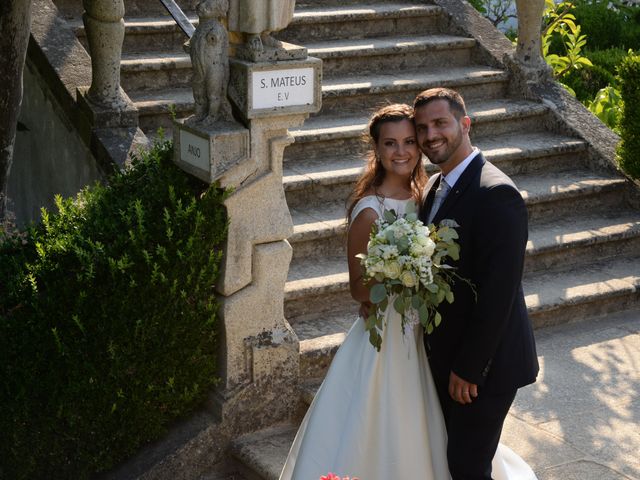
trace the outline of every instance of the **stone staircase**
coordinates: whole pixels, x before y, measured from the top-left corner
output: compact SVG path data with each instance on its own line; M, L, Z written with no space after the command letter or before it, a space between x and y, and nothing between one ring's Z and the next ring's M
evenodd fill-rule
M449 86L461 92L467 101L472 123L472 139L488 159L509 174L520 188L529 210L530 228L524 283L529 314L536 328L598 316L640 305L640 214L629 203L638 194L631 183L611 169L594 169L590 144L557 123L550 105L514 95L511 75L505 67L487 61L476 39L454 34L446 11L435 2L412 0L298 0L293 23L278 37L307 47L309 55L323 59L323 109L292 134L296 142L285 150L283 183L294 223L293 258L285 291L285 315L300 340L300 395L308 404L358 311L349 295L345 243L345 201L362 167L363 150L362 133L371 111L383 103L412 101L417 93L432 86ZM126 34L122 63L122 85L139 110L141 128L152 137L159 127L170 130L172 110L179 117L188 115L192 108L190 60L181 47L185 37L157 2L127 1ZM298 420L236 440L233 453L245 465L247 476L268 479L277 478L297 426ZM58 0L58 7L77 28L78 36L83 42L83 30L76 1ZM180 1L182 8L196 20L189 1Z

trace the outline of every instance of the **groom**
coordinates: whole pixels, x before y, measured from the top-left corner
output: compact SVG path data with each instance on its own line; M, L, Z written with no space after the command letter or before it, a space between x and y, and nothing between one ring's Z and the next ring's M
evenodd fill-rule
M491 479L491 462L498 445L504 420L519 388L535 381L539 369L531 323L528 318L521 282L528 231L528 217L524 202L516 186L505 174L485 160L481 152L470 144L470 122L462 97L455 91L444 88L433 88L420 93L413 102L418 142L422 151L441 171L430 179L420 217L425 224L452 218L459 224L460 259L455 263L457 275L473 283L473 289L465 282L458 280L453 287L455 302L441 304L442 323L429 335L425 335L425 344L445 419L448 437L447 454L452 480Z

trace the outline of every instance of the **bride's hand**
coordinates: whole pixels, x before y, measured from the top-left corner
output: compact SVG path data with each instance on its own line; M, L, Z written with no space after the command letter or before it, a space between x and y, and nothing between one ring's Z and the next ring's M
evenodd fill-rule
M359 312L359 316L366 320L369 316L370 312L370 309L372 306L371 302L366 301L368 302L361 302Z

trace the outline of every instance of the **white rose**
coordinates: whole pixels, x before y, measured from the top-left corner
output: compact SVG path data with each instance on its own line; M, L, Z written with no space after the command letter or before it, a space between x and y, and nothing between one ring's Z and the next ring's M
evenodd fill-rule
M428 231L426 228L422 227L416 233L416 241L422 245L427 245L428 242L431 241L428 235ZM424 231L421 230L426 230Z
M393 245L387 245L389 246L385 246L381 247L382 252L381 257L386 260L388 260L393 257L395 257L398 255L398 251L397 246Z
M415 242L417 243L413 243L410 247L409 250L411 254L412 255L417 257L423 255L425 251L425 247L419 243Z
M384 270L383 272L385 276L390 279L397 279L400 275L402 270L400 264L395 260L388 263L384 266Z
M405 287L410 288L414 287L417 283L417 278L414 272L406 270L401 274L399 279Z
M374 274L377 273L382 273L384 270L384 263L383 261L379 261L374 264L370 266L370 272Z
M427 241L425 246L424 244L424 255L431 257L435 251L436 245L431 239L427 237Z

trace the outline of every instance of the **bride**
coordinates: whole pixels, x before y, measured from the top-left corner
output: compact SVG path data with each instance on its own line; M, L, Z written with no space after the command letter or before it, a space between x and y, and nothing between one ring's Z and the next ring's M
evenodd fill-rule
M330 368L298 431L279 480L316 480L329 472L362 480L391 479L441 480L450 478L446 453L446 430L438 398L426 357L421 326L402 330L399 315L392 307L386 310L382 345L379 352L370 344L362 316L356 320L334 358ZM410 201L418 204L427 180L422 163L412 118L412 109L407 105L396 104L383 107L374 113L367 126L372 148L363 174L356 185L348 207L348 236L347 247L351 295L360 305L361 315L369 309L369 286L363 282L363 272L356 255L365 252L373 223L387 209L402 215ZM524 461L505 446L500 445L493 461L493 475L497 480L536 479L535 475Z

